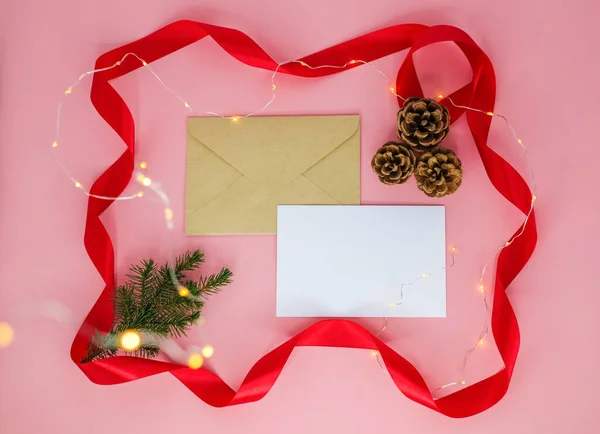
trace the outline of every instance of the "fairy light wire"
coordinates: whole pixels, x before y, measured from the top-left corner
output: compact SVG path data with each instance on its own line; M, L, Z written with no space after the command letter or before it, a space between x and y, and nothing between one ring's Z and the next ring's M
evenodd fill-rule
M204 114L231 120L235 122L264 112L272 105L276 98L277 85L276 80L282 66L295 63L312 70L325 69L333 69L344 70L356 64L366 65L387 80L389 92L401 100L406 101L405 97L397 93L395 88L388 75L369 62L358 59L352 59L342 65L310 65L300 60L292 60L278 63L271 76L271 95L268 101L258 109L243 115L224 115L215 111L198 112L176 91L167 85L164 81L149 64L135 53L128 52L120 60L109 66L88 71L80 75L77 81L65 90L58 104L57 111L55 138L52 144L53 155L55 160L64 173L77 188L81 189L87 196L105 200L129 200L143 197L143 190L131 195L114 197L102 196L93 194L80 183L76 178L72 176L65 164L59 158L57 152L59 147L60 131L63 107L67 98L80 83L88 76L119 67L129 56L137 59L142 65L158 82L165 90L176 97L192 115ZM484 265L480 274L479 285L485 311L484 326L475 345L468 349L464 355L461 370L461 380L451 382L434 390L439 390L454 386L466 384L465 373L470 356L484 343L489 334L489 326L491 310L486 296L489 291L485 290L484 279L488 268L496 259L501 252L523 234L533 212L537 188L533 167L526 147L507 118L503 115L457 104L450 97L438 95L438 99L448 100L453 106L488 116L501 118L506 124L512 135L523 151L529 168L532 197L530 206L519 232L515 234L503 245L498 248L489 262ZM166 226L169 231L174 230L173 215L168 196L160 187L159 183L154 183L141 171L135 171L135 177L144 187L148 188L160 199L164 209ZM424 274L409 282L402 283L399 289L400 293L398 302L391 303L386 307L383 318L384 322L382 327L376 335L378 337L387 329L389 319L388 314L389 310L402 304L404 300L404 289L408 286L415 286L421 280L431 276ZM189 291L179 283L173 270L171 270L171 277L181 296L190 296ZM439 271L444 272L455 265L455 247L451 253L451 263ZM171 247L169 243L169 264L172 259ZM140 169L146 169L146 162L141 162ZM372 350L380 363L378 351Z

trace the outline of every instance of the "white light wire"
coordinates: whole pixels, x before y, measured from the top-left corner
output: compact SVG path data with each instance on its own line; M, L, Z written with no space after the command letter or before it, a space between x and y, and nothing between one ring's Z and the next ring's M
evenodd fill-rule
M134 53L125 53L121 59L110 66L89 71L79 76L78 80L65 91L58 105L55 136L52 146L54 159L67 177L88 196L106 200L128 200L143 197L142 191L128 196L111 197L94 195L72 176L66 167L58 157L56 152L59 143L62 112L63 105L66 99L85 77L118 67L129 56L136 58L152 75L165 90L172 94L194 115L203 114L236 121L260 114L268 109L275 100L277 87L276 80L280 68L285 65L295 63L312 70L329 68L344 70L350 65L359 64L367 65L388 81L388 90L399 99L406 101L405 97L397 93L389 77L382 71L369 62L363 60L353 59L342 65L324 65L312 66L303 61L294 60L278 63L271 76L271 98L259 109L241 116L229 116L211 111L199 113L177 92L168 86L163 80L150 66L147 62ZM483 330L480 334L476 344L467 350L463 358L461 369L461 380L448 383L434 390L441 390L449 387L466 384L465 373L468 361L473 352L485 341L489 334L490 307L487 300L484 282L485 274L489 265L493 263L502 250L511 244L524 233L526 226L533 211L537 188L533 169L527 149L517 135L515 130L506 117L502 115L466 106L456 104L450 97L445 97L453 106L485 115L503 119L515 140L520 146L526 158L530 173L532 189L532 197L530 209L525 218L520 231L507 242L496 250L490 261L485 264L481 271L479 280L482 298L485 311L485 320ZM166 224L169 231L173 229L173 213L170 207L169 198L157 183L144 184L144 179L149 180L142 171L136 171L135 176L141 184L151 189L160 199L164 207ZM384 324L376 335L378 337L388 328L388 311L404 302L404 288L408 286L414 286L421 280L430 276L424 274L411 281L400 284L400 293L398 301L389 304L384 311ZM178 281L171 268L171 276L177 289L185 289ZM440 270L441 273L455 264L454 247L451 256L451 263ZM380 365L385 369L381 362L377 351L373 350ZM172 260L172 254L169 247L169 264ZM141 163L141 167L145 168L145 163ZM444 98L439 94L438 99Z

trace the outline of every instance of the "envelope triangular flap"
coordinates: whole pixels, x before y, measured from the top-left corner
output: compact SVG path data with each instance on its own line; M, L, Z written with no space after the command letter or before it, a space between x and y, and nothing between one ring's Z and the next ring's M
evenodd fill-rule
M197 140L253 182L267 185L286 184L301 175L353 136L359 128L359 116L273 116L263 117L257 116L237 120L213 118L188 118L188 131Z

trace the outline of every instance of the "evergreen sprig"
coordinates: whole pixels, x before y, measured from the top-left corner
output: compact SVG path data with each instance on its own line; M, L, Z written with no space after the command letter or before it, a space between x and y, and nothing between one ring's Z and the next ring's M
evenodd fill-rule
M231 282L232 272L224 267L216 274L200 277L197 281L186 278L186 273L197 269L204 261L204 254L198 250L188 251L176 258L174 266L167 264L159 266L152 258L130 267L129 281L116 288L113 297L114 321L109 334L103 334L96 331L83 362L87 362L117 355L119 348L118 341L120 334L127 330L135 330L142 335L142 345L135 351L127 354L147 358L154 358L159 354L160 348L158 343L161 339L185 336L190 327L199 320L205 297L216 293ZM190 291L187 296L181 296L174 282L179 282Z

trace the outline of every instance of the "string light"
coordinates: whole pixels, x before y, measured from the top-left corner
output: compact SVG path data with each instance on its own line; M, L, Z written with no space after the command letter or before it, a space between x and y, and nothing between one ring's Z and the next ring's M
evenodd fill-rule
M141 346L142 340L140 333L136 330L126 330L120 335L119 340L119 344L120 348L124 350L129 352L137 350Z
M82 184L78 182L75 182L75 187L78 188L82 188Z
M147 162L143 161L139 163L139 165L141 169L146 169L148 165L147 166Z
M429 277L429 275L425 273L420 277L425 278Z
M531 181L532 196L530 209L525 218L520 231L500 247L496 251L490 262L486 263L481 271L480 280L482 282L488 267L502 250L510 245L514 240L522 235L533 211L533 205L537 198L535 194L537 188L532 165L529 159L527 149L505 116L489 111L485 111L466 106L456 104L450 97L445 97L446 101L458 108L481 113L491 117L499 117L503 119L513 135L515 140L523 149L529 166ZM275 80L281 67L288 64L296 63L313 70L325 68L344 69L351 65L359 63L368 66L387 80L387 83L391 83L390 77L370 63L363 60L353 59L342 65L324 65L312 66L303 61L295 60L283 62L277 65L271 77L271 97L260 109L242 116L225 116L215 112L205 112L204 114L230 119L235 122L241 119L256 115L266 110L274 102L276 89ZM164 89L171 93L188 109L197 114L186 100L168 86L164 82L145 60L131 52L125 54L122 59L107 67L89 71L81 75L76 83L65 90L64 94L69 95L78 84L87 76L112 69L121 65L127 57L134 57L154 76ZM165 207L165 215L167 222L167 227L170 231L173 227L172 219L167 218L168 214L166 210L170 209L168 197L146 176L139 174L138 179L144 186L149 187L161 198ZM56 161L66 174L75 184L77 188L82 188L87 196L108 200L126 200L143 197L143 191L130 196L108 197L95 195L83 188L69 173L64 165L57 158L54 153ZM61 114L64 100L60 100L58 107L56 127L56 137L52 144L52 150L58 148ZM412 282L404 283L400 286L400 302L389 304L388 309L402 304L404 287L415 284L419 280L425 278L425 273L421 277ZM483 336L487 336L489 329L489 320L490 310L487 300L484 295L483 299L486 312L486 317ZM481 339L475 346L466 353L463 362L463 375L470 355L474 349L480 345ZM407 100L403 96L398 94L393 86L389 86L390 92L401 100ZM466 381L462 380L442 386L438 389L460 384L464 385ZM447 266L443 270L454 265L454 254L457 248L452 246L452 264ZM378 336L387 328L387 313L384 317L385 324L377 335ZM178 283L175 274L171 268L171 276L174 283ZM143 161L139 166L144 170L147 166ZM443 94L438 94L436 98L444 99ZM380 354L374 350L374 354Z
M181 287L178 292L181 297L186 297L190 295L190 290L186 287Z
M210 345L208 345L203 347L201 352L203 357L205 358L209 358L213 356L214 352L214 348Z
M484 293L485 289L485 287L482 283L480 286L479 284L479 291L482 293Z
M0 322L0 348L5 348L9 346L12 342L14 338L14 331L12 327L9 323L5 322Z
M169 208L166 208L164 211L165 215L165 219L168 220L172 220L173 218L173 210Z
M191 369L196 370L201 368L204 362L204 358L199 354L192 354L188 359L188 367Z

